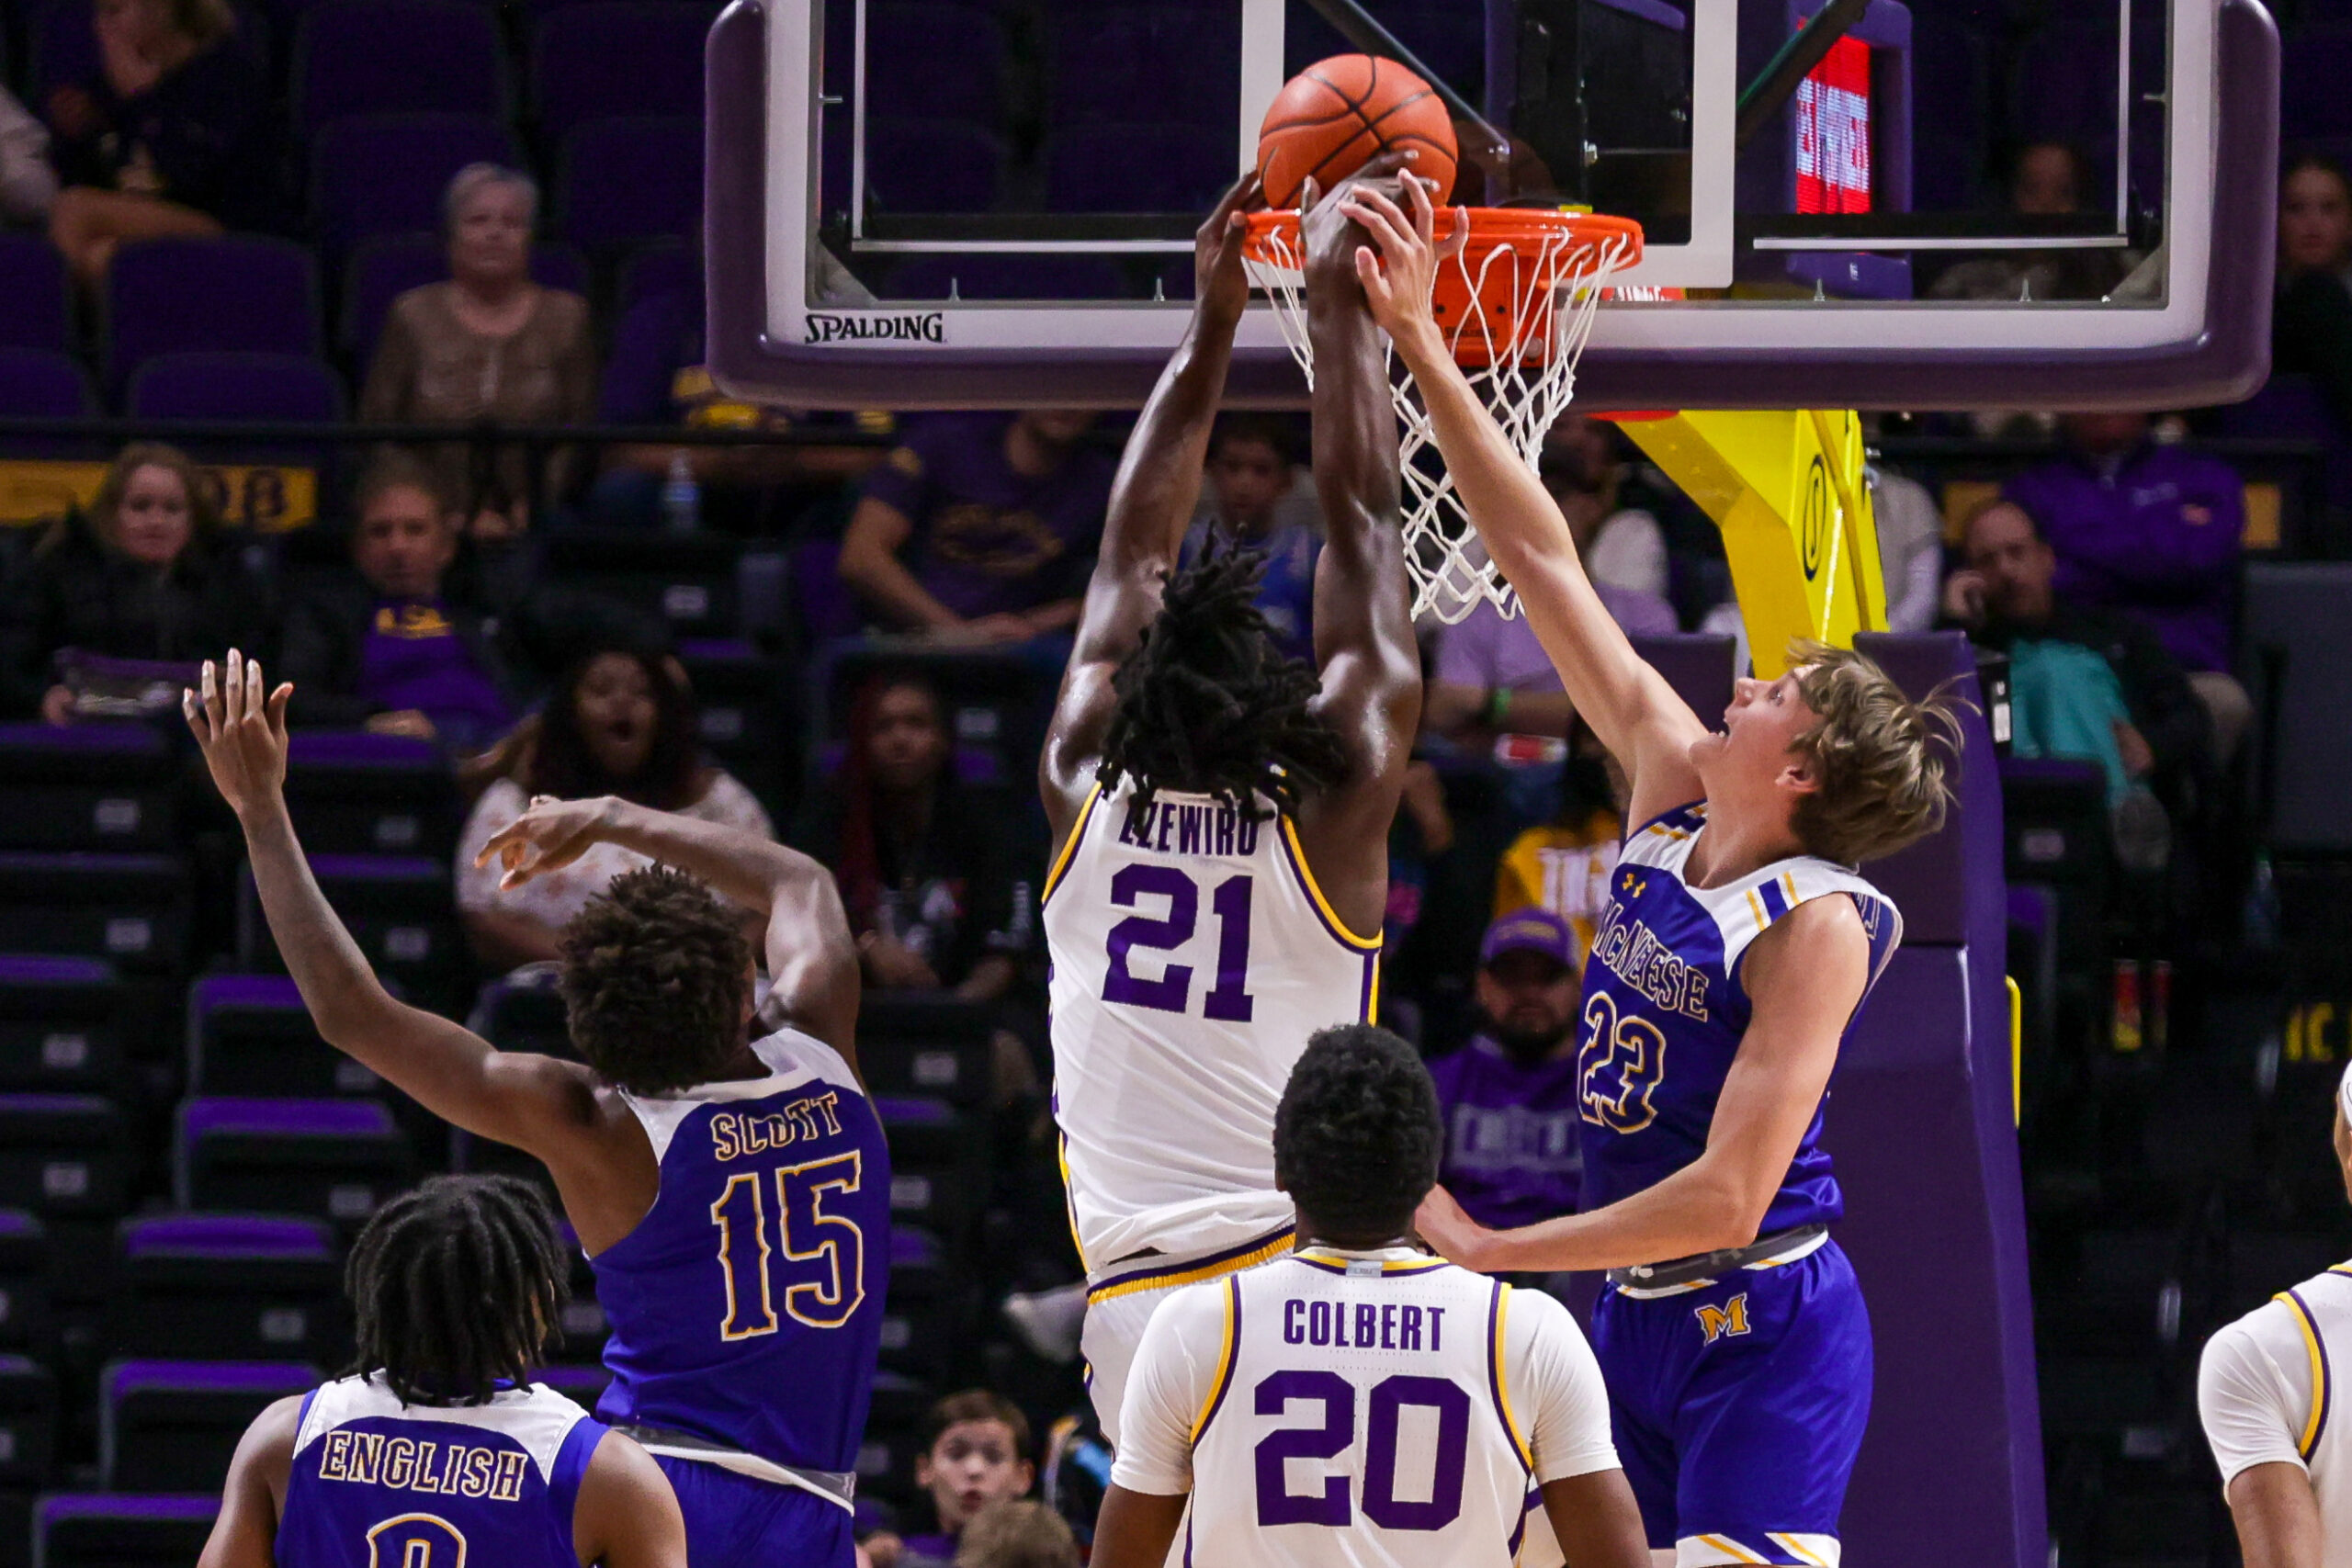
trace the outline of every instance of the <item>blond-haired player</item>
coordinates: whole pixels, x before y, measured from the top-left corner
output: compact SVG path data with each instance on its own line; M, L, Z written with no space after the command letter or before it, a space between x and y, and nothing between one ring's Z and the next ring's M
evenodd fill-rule
M1513 585L1571 700L1631 776L1630 832L1587 965L1579 1066L1585 1212L1503 1234L1482 1230L1441 1190L1422 1209L1421 1234L1453 1259L1481 1270L1608 1269L1610 1283L1594 1314L1594 1346L1609 1379L1618 1444L1655 1549L1690 1568L1737 1563L1835 1564L1841 1504L1869 1410L1871 1357L1869 1321L1851 1267L1827 1234L1843 1202L1819 1137L1825 1090L1842 1041L1902 932L1895 907L1851 869L1933 831L1945 810L1940 705L1912 703L1867 658L1805 644L1776 681L1741 680L1720 732L1712 732L1633 649L1596 596L1559 510L1506 442L1453 360L1429 305L1439 254L1430 201L1416 187L1398 204L1376 190L1352 190L1344 208L1374 238L1354 258L1373 310L1420 388L1448 469L1495 564Z

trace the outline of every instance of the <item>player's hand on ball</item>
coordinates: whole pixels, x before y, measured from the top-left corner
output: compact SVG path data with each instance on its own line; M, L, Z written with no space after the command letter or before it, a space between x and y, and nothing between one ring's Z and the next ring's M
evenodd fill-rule
M1446 239L1435 238L1436 218L1427 185L1408 177L1398 201L1375 186L1359 185L1348 190L1340 210L1369 235L1374 244L1356 246L1351 258L1374 319L1404 353L1421 348L1442 351L1442 344L1431 312L1431 290L1439 264L1458 252L1466 237L1466 223L1450 210Z
M1199 310L1227 321L1238 321L1248 303L1249 281L1243 264L1243 246L1247 232L1247 213L1263 206L1261 175L1253 169L1230 188L1196 233L1196 299Z
M1442 1186L1433 1188L1416 1211L1415 1230L1423 1241L1450 1261L1474 1270L1480 1270L1485 1241L1493 1234L1470 1217Z
M504 871L499 886L503 890L518 887L535 877L559 869L574 862L600 839L614 803L609 797L571 802L543 795L534 798L526 813L491 837L475 859L476 867L487 865L495 858Z
M275 795L282 788L287 768L288 738L286 710L293 687L285 682L268 693L261 666L232 649L223 668L208 660L203 665L198 690L183 690L183 713L203 752L209 772L225 802L239 814Z

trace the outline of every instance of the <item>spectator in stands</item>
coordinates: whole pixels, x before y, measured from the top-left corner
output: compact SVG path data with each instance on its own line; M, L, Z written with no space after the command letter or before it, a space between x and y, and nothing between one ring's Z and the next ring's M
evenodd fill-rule
M1937 617L1943 565L1942 513L1925 485L1895 470L1872 464L1867 468L1884 590L1888 629L1902 632L1924 631L1932 626Z
M487 615L470 599L444 591L460 550L460 530L432 475L413 459L392 454L379 460L359 485L349 568L315 584L292 605L284 633L282 673L296 685L291 716L296 725L368 728L371 732L442 739L461 752L480 750L513 725L518 707L511 668Z
M961 1541L972 1521L989 1506L1026 1496L1035 1479L1027 1419L1016 1404L989 1389L968 1389L941 1399L927 1412L921 1435L925 1447L916 1461L916 1484L930 1493L937 1529L897 1539L884 1534L871 1537L861 1545L875 1568L956 1568Z
M705 296L698 265L674 288L652 290L630 305L614 327L598 399L598 420L605 425L670 425L747 432L832 429L868 436L891 434L896 427L892 415L877 410L845 415L748 404L726 397L717 387L707 367L705 344ZM630 445L605 448L605 468L587 505L591 521L600 525L647 528L662 525L661 487L681 456L698 486L704 513L730 492L818 489L863 479L883 454L877 446L780 443L741 446Z
M224 656L229 647L266 647L271 611L265 587L221 529L197 468L185 455L169 446L140 442L125 447L109 467L88 513L72 512L49 528L7 586L6 615L0 616L0 671L8 716L65 726L76 718L76 689L58 677L56 655L67 649L113 659L193 664Z
M2073 413L2062 421L2068 449L2059 459L2014 477L2003 491L2030 515L2056 557L2052 591L2061 603L2124 612L2150 628L2182 668L2211 718L2218 754L2226 765L2251 719L2251 703L2228 670L2244 519L2243 481L2225 463L2149 439L2150 417L2139 412Z
M1447 1133L1440 1180L1482 1224L1509 1229L1577 1211L1581 1171L1578 1138L1580 1096L1575 1032L1581 996L1581 963L1585 942L1561 916L1532 908L1498 919L1488 928L1482 945L1475 994L1483 1026L1467 1045L1429 1063Z
M51 238L80 278L93 287L104 276L119 244L160 237L218 234L227 228L269 227L276 220L276 153L265 108L271 98L254 51L236 35L236 17L228 0L94 0L93 15L102 71L96 80L58 87L46 105L62 185L50 215Z
M1928 288L1932 299L1982 300L2097 300L2113 290L2137 261L2127 250L2068 248L2057 250L2026 250L1972 258L1947 268ZM2008 192L2008 212L2030 221L2019 226L2032 234L2032 221L2086 213L2092 172L2081 151L2062 141L2041 141L2023 147L2017 155Z
M595 413L596 373L587 303L579 295L537 285L528 269L538 206L538 188L528 175L487 163L462 168L451 180L443 205L451 279L405 291L393 301L370 365L358 411L362 421L394 423L547 424L587 423ZM437 446L428 454L440 489L469 519L486 511L511 515L535 493L526 454L521 447L450 445ZM559 496L569 478L570 458L557 453L538 477L543 496Z
M1527 829L1506 850L1496 867L1493 914L1496 920L1530 908L1548 911L1567 922L1575 935L1579 969L1606 901L1607 881L1617 862L1624 829L1623 812L1628 789L1623 770L1579 715L1571 722L1567 757L1561 773L1558 806L1551 820Z
M1243 413L1221 417L1212 433L1204 471L1206 484L1181 551L1180 568L1193 565L1214 539L1265 553L1268 559L1256 603L1282 649L1291 657L1312 658L1311 611L1315 570L1322 542L1319 513L1309 475L1296 463L1292 426L1278 416Z
M2009 655L2015 749L2023 756L2073 756L2099 762L2109 776L2111 801L2154 776L2209 770L2214 761L2210 719L2183 670L2147 626L2123 613L2068 602L2052 592L2058 559L2030 513L2012 502L1996 500L1976 510L1964 527L1962 568L1951 574L1944 588L1945 616L1981 644Z
M1597 584L1664 602L1668 591L1668 548L1658 519L1645 510L1619 504L1620 491L1625 474L1613 425L1584 415L1570 413L1561 416L1545 435L1538 468L1546 488L1566 520L1588 574Z
M1081 1560L1074 1533L1067 1522L1042 1502L1017 1500L989 1504L966 1526L954 1561L956 1568L1080 1568Z
M1074 626L1105 513L1114 465L1111 457L1082 442L1095 417L1086 412L1032 410L1011 415L951 415L923 422L870 474L842 544L839 570L878 623L891 630L918 632L945 644L976 645L1018 642L1066 633Z
M499 971L560 958L562 932L574 916L616 877L651 863L611 843L594 845L569 864L512 890L500 888L501 866L476 867L474 859L494 834L521 816L537 795L581 799L606 795L773 838L773 828L763 807L743 784L705 758L700 747L697 710L683 672L673 660L631 647L605 647L582 657L523 733L510 769L485 789L464 827L456 860L458 912L483 965Z
M2334 158L2312 152L2293 160L2282 179L2278 219L2279 272L2273 315L2273 370L2313 377L2339 422L2352 428L2352 179Z
M936 688L916 672L878 675L859 692L852 706L846 756L835 785L821 792L792 839L835 872L869 986L953 992L966 1000L987 1002L1003 998L1016 976L1018 955L1030 945L1031 913L1008 858L1001 814L979 808L956 778L944 705Z
M60 187L51 162L50 131L16 96L0 86L0 222L23 225L46 224Z

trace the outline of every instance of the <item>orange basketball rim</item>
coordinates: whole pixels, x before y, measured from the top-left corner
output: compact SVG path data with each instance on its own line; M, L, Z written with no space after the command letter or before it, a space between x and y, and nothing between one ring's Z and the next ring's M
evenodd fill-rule
M1555 348L1554 307L1562 289L1605 283L1606 276L1638 265L1643 254L1643 229L1634 220L1566 209L1449 207L1437 209L1435 231L1442 252L1457 230L1467 229L1460 249L1450 256L1442 254L1432 289L1432 315L1449 337L1455 360L1465 367L1547 360ZM1294 270L1304 266L1298 213L1287 209L1251 213L1244 254L1261 265Z

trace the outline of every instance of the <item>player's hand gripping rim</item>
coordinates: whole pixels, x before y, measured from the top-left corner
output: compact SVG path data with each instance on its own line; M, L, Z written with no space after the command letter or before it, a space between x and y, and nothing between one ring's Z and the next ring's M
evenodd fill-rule
M211 660L202 664L199 688L183 690L183 712L223 800L240 816L280 794L286 775L288 743L286 712L294 687L287 682L269 693L261 665L232 649L227 656L225 671Z
M1466 212L1452 208L1450 230L1443 242L1434 238L1435 216L1429 183L1409 175L1403 183L1404 208L1380 189L1361 186L1347 191L1341 211L1365 230L1374 244L1357 246L1352 262L1374 319L1410 363L1444 357L1446 350L1431 310L1431 292L1439 265L1459 254L1467 237Z
M1250 281L1243 265L1243 252L1248 228L1247 214L1264 207L1261 175L1253 169L1230 187L1196 234L1195 265L1198 308L1204 314L1227 321L1237 321L1248 305Z
M548 795L534 796L525 813L492 835L475 857L475 867L486 866L495 859L503 870L499 885L501 892L517 888L535 878L571 864L602 839L617 803L609 796L584 800L565 800Z

